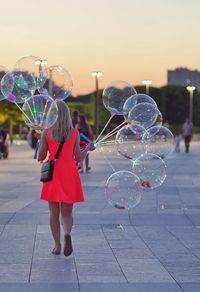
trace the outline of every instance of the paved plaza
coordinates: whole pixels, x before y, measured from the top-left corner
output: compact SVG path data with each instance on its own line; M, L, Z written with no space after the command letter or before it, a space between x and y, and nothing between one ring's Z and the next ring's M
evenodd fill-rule
M170 292L200 292L200 142L193 142L191 146L191 152L187 154L183 150L179 153L174 153L166 160L167 168L167 178L161 187L151 191L145 191L140 205L130 211L118 210L107 204L104 192L105 181L112 172L109 163L109 159L105 161L103 152L95 151L90 154L92 168L91 173L81 173L86 202L76 205L74 209L74 225L72 235L74 251L73 255L67 258L63 255L55 256L50 253L53 243L48 223L48 210L46 202L39 200L40 188L39 178L40 166L33 158L33 150L24 142L11 145L9 160L0 160L0 292L19 292L32 291L41 292L45 291L52 292L66 291L73 292ZM116 170L123 170L127 165L119 159L114 162Z

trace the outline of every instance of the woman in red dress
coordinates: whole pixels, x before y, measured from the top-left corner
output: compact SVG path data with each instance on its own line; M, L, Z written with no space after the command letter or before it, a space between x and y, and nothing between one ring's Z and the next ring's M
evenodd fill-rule
M56 122L49 130L44 130L41 137L40 146L38 154L38 160L43 162L49 152L48 159L53 160L60 144L64 137L65 141L58 159L55 162L53 176L53 180L43 183L41 194L41 199L48 201L50 213L50 225L53 237L55 242L55 246L52 251L53 254L61 254L60 227L60 213L65 236L64 247L64 255L69 256L72 252L71 231L73 223L73 218L72 214L73 204L79 202L84 202L84 197L81 182L76 163L81 161L86 157L88 150L94 150L94 146L91 142L82 152L80 149L80 137L77 129L73 128L69 110L66 104L60 100L56 100L58 111L58 117Z

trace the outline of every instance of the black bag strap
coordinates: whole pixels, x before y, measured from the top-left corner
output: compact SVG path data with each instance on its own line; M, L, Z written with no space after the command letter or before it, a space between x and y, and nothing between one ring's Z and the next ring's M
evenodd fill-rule
M61 141L57 151L55 155L55 159L54 157L55 160L58 159L59 156L63 146L65 142L65 138L63 137L62 141Z

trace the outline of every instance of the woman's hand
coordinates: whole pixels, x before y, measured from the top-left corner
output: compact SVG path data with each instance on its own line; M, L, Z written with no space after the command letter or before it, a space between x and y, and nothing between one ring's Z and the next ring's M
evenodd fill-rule
M93 142L88 144L90 145L89 150L90 151L92 151L96 149L96 148Z
M42 135L42 131L38 130L37 130L35 134L35 137L39 140L40 140Z

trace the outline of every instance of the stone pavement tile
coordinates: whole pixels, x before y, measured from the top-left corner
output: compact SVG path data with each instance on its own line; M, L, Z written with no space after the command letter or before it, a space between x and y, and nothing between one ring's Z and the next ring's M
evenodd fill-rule
M93 252L87 251L89 252L83 252L74 250L74 256L76 264L84 264L89 265L95 263L93 264L101 263L99 264L104 263L105 265L108 261L108 263L112 262L116 263L116 259L111 250L110 250L107 252L101 251L103 252L97 251L98 252Z
M184 292L199 292L200 290L200 283L180 283L180 286L183 288Z
M172 266L167 265L165 266L166 268L175 280L180 283L188 282L189 283L200 283L200 264L195 265L195 263L193 263L192 266L190 265L181 264L177 265L173 264Z
M156 257L161 261L164 266L168 264L171 265L175 265L180 262L180 263L184 262L184 261L188 263L192 261L196 262L198 261L198 257L194 255L194 254L187 250L180 251L180 249L174 250L167 249L163 250L155 250L154 253Z
M49 210L47 204L44 204L46 203L40 200L34 200L33 202L23 208L24 209L19 210L20 213L38 213L36 214L41 213L49 213Z
M49 221L49 214L47 213L39 213L41 214L33 213L19 213L19 212L10 220L9 224L24 224L25 221L28 224L39 225L43 225L41 224L47 225Z
M116 249L120 248L129 249L133 248L134 249L141 248L145 248L146 246L143 241L137 238L135 239L124 239L114 240L110 240L108 241L110 246L112 249Z
M87 215L79 213L75 213L74 216L74 224L98 224L96 225L103 224L122 224L129 225L130 223L128 213L118 213L118 216L116 216L116 214L109 213L111 214L106 214L102 212L102 213L97 214L94 216L93 214L89 213Z
M84 261L86 262L80 261L76 261L76 264L78 276L80 282L105 282L126 282L126 280L118 264L114 258L114 261L104 263L104 261L100 262L96 262Z
M3 283L28 282L29 278L30 269L30 265L28 264L1 264L0 267L0 283Z
M171 214L167 215L163 214L162 215L146 214L131 214L130 216L131 220L131 224L134 226L175 226L173 225L180 226L188 226L192 225L191 221L186 217L188 216L182 215Z
M32 249L30 252L24 251L18 251L18 248L12 249L10 246L7 250L3 249L0 250L0 265L7 264L31 264L32 256ZM0 244L1 246L1 242Z
M123 249L118 248L116 249L112 249L118 261L120 261L120 259L124 259L124 258L133 260L136 259L155 259L155 257L151 251L149 249L145 248L128 248L130 249L122 248Z
M30 280L32 282L44 282L59 283L68 282L73 283L77 283L77 276L76 269L73 257L62 257L62 259L59 255L58 257L54 257L53 259L45 259L45 261L41 259L34 259L31 271L31 275Z
M28 224L25 223L27 222L23 222L23 224L17 225L18 224L12 225L9 224L5 226L4 231L2 237L2 238L9 239L26 237L30 237L30 236L34 237L36 232L36 227L32 225Z
M79 283L111 283L126 283L126 280L123 275L91 275L80 275L78 276L79 280Z
M173 292L182 292L182 290L177 284L171 283L123 283L125 284L119 283L118 284L112 283L105 284L93 283L86 283L81 283L80 286L80 292L123 292ZM194 292L193 291L190 291L190 292ZM195 292L197 292L198 291L194 291Z
M32 198L17 198L15 199L8 201L10 202L4 203L4 204L0 206L0 213L4 212L6 210L7 213L14 213L22 209L34 201L34 199Z
M3 212L5 213L0 213L0 224L3 225L8 224L11 219L14 215L14 213L7 213Z
M200 228L194 227L168 227L168 229L174 236L176 238L181 241L182 244L186 247L190 249L198 249L200 246L199 247L200 237Z
M14 262L18 263L20 260L20 255L22 255L21 259L23 264L25 260L25 263L29 262L30 258L31 257L27 254L32 254L33 251L34 241L36 231L36 227L28 225L6 225L6 226L0 238L0 254L4 254L2 253L8 254L8 257L3 256L0 260L1 261L5 262L6 260L9 264L12 259L12 255L14 256L13 261Z
M189 213L186 212L187 215L189 219L192 223L192 224L196 226L200 226L200 218L199 214L191 214L188 212Z
M145 259L132 259L120 258L118 260L122 270L126 277L129 283L130 282L150 283L153 282L165 282L172 283L175 281L174 280L168 272L160 262L156 259Z
M67 291L72 292L79 292L79 289L78 284L74 283L55 283L57 284L51 283L19 283L9 284L5 283L7 284L0 284L0 292L46 292L59 292L63 291L63 292Z
M200 246L197 250L196 248L194 249L190 249L190 252L200 259Z

